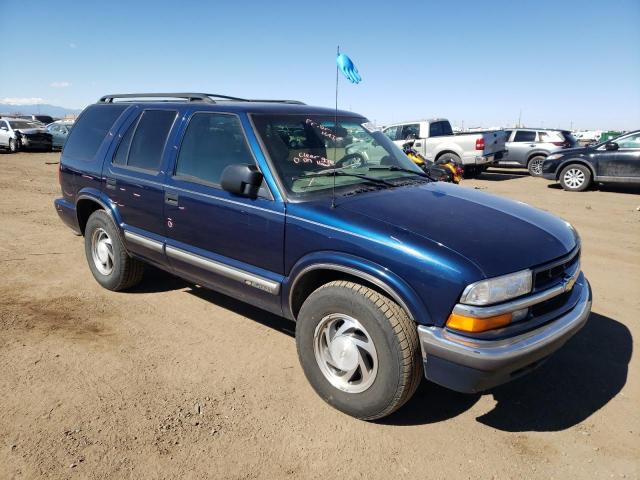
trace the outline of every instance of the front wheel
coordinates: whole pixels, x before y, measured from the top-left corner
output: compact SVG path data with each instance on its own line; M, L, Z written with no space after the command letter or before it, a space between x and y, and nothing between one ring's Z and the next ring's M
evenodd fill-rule
M538 177L542 175L542 167L546 157L541 155L539 155L531 158L528 163L527 168L531 176Z
M562 188L567 191L584 191L591 185L591 172L586 166L578 164L572 164L564 168L561 173L559 178Z
M9 140L9 149L10 153L16 153L19 149L19 144L17 140L12 138L10 139Z
M130 257L112 220L104 210L97 210L89 217L85 230L85 252L92 274L98 283L109 290L118 291L133 287L141 281L145 267L140 261Z
M348 281L333 281L319 288L306 299L299 313L296 326L296 342L299 359L307 378L320 397L338 410L360 419L371 420L387 416L399 408L413 395L422 377L422 366L416 325L398 305L390 299L367 287Z

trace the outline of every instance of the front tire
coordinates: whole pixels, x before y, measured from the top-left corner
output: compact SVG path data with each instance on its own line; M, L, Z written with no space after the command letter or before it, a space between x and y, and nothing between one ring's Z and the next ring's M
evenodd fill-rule
M318 395L335 408L359 419L372 420L387 416L399 408L413 395L422 377L422 365L416 326L403 309L390 299L367 287L348 281L333 281L319 288L306 299L299 313L296 326L296 342L299 359L307 378Z
M114 291L120 291L133 287L141 281L144 271L143 263L130 257L126 250L116 227L107 213L103 210L97 210L89 217L85 230L85 254L92 273L97 282L106 289Z
M567 191L575 191L577 192L586 190L591 185L591 172L586 166L578 164L571 164L564 168L560 174L559 180L563 189Z
M542 167L546 157L542 155L532 157L528 162L527 167L530 175L534 177L538 177L542 176Z
M17 140L12 138L10 138L9 141L9 151L10 153L14 153L18 152L19 148L19 144Z

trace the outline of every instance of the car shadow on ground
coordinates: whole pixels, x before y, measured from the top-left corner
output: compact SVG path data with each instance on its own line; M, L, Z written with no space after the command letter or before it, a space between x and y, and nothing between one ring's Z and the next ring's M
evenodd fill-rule
M629 194L636 195L640 195L640 184L623 185L609 184L598 184L592 186L586 190L589 191L596 191L616 193ZM562 186L558 183L552 183L546 186L551 189L562 190Z
M502 181L523 178L529 177L528 171L524 170L504 169L500 169L492 168L489 170L487 170L481 173L477 180L498 181Z
M485 393L493 396L497 403L492 410L477 418L479 422L497 429L510 432L539 431L560 431L571 427L583 421L605 405L618 394L626 383L628 366L632 353L632 335L624 324L598 313L592 313L584 328L545 363L536 370L514 381ZM295 323L282 317L267 312L236 299L206 288L198 286L155 268L149 268L142 283L130 292L135 293L149 293L183 289L190 294L294 338L295 334ZM417 425L435 423L455 417L470 409L480 398L480 394L461 394L423 380L416 393L409 402L392 415L377 422L382 424L397 425Z
M503 431L514 432L537 431L560 431L571 427L583 421L605 405L620 392L626 382L628 366L632 352L632 337L628 328L621 323L603 315L592 313L585 327L538 369L523 377L485 393L493 396L497 403L491 411L477 418L480 423ZM397 425L412 425L432 423L448 419L462 413L473 406L481 395L458 394L428 382L423 381L416 395L402 408L391 416L381 420L381 423Z
M183 290L188 293L232 312L250 319L291 337L295 337L295 323L282 317L267 312L249 304L207 288L196 285L169 273L146 264L144 278L140 284L125 292L134 294L147 293L158 293L177 290Z

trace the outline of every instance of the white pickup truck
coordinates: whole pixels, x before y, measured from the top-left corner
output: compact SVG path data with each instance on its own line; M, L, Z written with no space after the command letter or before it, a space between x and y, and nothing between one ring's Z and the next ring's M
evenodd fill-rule
M465 176L471 177L480 173L488 166L502 157L506 151L505 144L505 132L501 130L495 131L454 134L449 121L441 118L427 120L397 123L384 127L382 131L395 143L400 146L410 139L416 139L412 147L427 158L432 160L445 159L453 161L464 166Z

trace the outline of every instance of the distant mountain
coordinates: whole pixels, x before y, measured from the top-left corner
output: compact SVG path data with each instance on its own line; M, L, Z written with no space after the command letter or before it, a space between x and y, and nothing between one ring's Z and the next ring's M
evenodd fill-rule
M37 114L48 115L54 117L64 117L67 115L77 115L83 110L79 109L71 109L63 107L46 104L28 105L19 105L3 103L0 103L0 115L8 115L19 114L24 115Z

